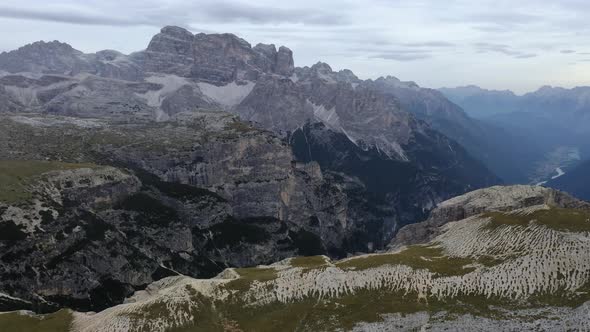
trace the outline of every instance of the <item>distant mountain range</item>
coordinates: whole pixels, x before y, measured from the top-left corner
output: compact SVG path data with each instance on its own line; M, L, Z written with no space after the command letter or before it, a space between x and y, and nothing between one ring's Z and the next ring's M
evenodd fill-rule
M475 86L439 89L443 94L463 108L467 113L485 123L502 128L508 132L526 139L529 149L523 146L518 148L524 153L532 153L534 162L526 164L528 182L535 183L549 179L556 167L568 167L578 161L590 158L590 87L581 87L570 89L546 86L534 92L519 96L509 91L495 91L485 90ZM518 140L512 144L521 145Z
M443 88L437 89L442 93L451 101L460 106L471 116L475 118L486 118L498 114L515 112L519 110L518 101L518 96L509 90L487 90L474 85L451 88Z

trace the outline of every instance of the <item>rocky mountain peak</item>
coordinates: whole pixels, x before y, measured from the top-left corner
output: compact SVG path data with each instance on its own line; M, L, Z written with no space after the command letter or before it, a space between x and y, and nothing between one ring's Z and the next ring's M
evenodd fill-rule
M253 49L265 55L270 58L271 57L275 56L277 52L276 46L273 44L268 44L258 43Z
M186 29L181 27L175 26L167 26L163 28L162 28L160 33L165 36L176 38L181 40L185 40L189 41L194 37L192 33Z
M64 53L75 53L80 54L81 52L75 49L70 45L66 43L56 40L48 42L42 41L37 41L33 43L24 46L18 49L20 51L30 52L33 51L56 51Z
M21 72L31 72L62 73L75 72L82 67L84 67L84 62L79 58L84 54L66 43L55 41L47 42L43 41L39 41L24 46L16 50L0 54L0 68L12 73Z
M324 73L329 74L327 73L332 73L333 71L329 64L322 62L318 62L312 66L311 69L319 73Z
M265 74L290 75L294 68L292 52L287 47L280 47L277 53L275 45L258 44L254 47L242 38L230 33L218 34L211 34L199 33L194 35L184 28L169 26L162 29L160 33L153 37L145 53L145 70L149 72L167 73L185 77L189 77L206 82L221 85L234 81L252 81Z
M294 67L293 52L288 48L284 46L280 46L278 51L276 61L276 73L287 76L289 76L294 72Z
M402 81L396 77L389 75L385 77L379 77L379 78L375 80L375 83L384 85L395 88L405 88L420 89L419 85L412 81Z
M376 80L384 80L394 82L400 82L402 81L397 78L397 77L390 75L385 76L387 77L380 77Z

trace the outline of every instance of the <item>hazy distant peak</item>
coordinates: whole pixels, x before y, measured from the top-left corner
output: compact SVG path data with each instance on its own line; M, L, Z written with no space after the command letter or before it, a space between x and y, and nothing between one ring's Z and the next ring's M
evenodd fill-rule
M396 77L389 75L385 77L380 77L375 80L375 83L384 84L392 87L405 88L419 89L420 87L418 84L413 81L402 81Z

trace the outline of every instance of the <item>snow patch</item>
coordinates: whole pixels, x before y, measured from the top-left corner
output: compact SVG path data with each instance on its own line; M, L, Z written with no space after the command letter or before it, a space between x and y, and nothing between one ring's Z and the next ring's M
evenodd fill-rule
M10 295L0 292L0 298L5 298L16 301L29 303L31 302L20 298L14 297Z
M165 121L170 117L162 111L161 106L164 99L185 85L190 85L190 82L185 78L174 75L158 75L156 76L150 76L145 79L148 82L162 85L162 88L158 90L150 90L143 94L135 93L135 95L146 100L147 105L156 108L156 121Z
M550 179L556 179L566 174L565 173L561 168L562 167L559 167L554 170L557 172L557 175L551 177L553 178Z
M156 107L160 107L164 98L171 93L176 91L185 85L191 84L186 78L185 78L174 75L160 75L156 76L150 76L146 78L147 82L163 85L160 90L153 90L149 91L144 94L137 94L146 98L146 99L149 106Z
M335 107L328 110L323 105L319 105L315 104L309 100L307 102L312 108L314 113L314 117L321 121L329 127L333 129L337 129L342 130L342 128L340 124L340 120Z
M202 82L197 83L198 87L205 96L216 103L226 107L230 107L235 106L242 102L251 92L256 84L249 81L245 84L239 86L235 81L223 86L218 86Z

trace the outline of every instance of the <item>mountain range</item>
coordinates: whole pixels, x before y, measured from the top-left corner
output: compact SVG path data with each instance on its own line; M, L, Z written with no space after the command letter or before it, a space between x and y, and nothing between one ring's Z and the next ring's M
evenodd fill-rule
M384 90L381 81L361 81L349 71L334 72L326 63L296 69L290 49L260 44L253 46L232 34L193 34L179 27L164 27L143 52L126 55L109 50L87 55L61 42L37 42L0 55L0 83L3 106L0 155L7 175L0 217L19 240L3 242L2 292L22 299L23 308L49 310L65 306L81 310L101 310L118 303L134 291L166 275L180 273L197 277L211 277L225 268L266 264L297 255L325 254L337 259L356 252L369 252L385 248L400 227L422 220L438 202L465 192L499 183L499 179L459 144L404 109L395 95Z
M497 326L540 326L549 330L560 327L551 317L562 317L569 326L583 326L588 322L576 314L587 307L586 284L588 279L586 238L589 204L557 190L535 186L496 186L500 184L541 182L562 166L566 174L553 180L565 182L585 168L577 160L586 157L585 126L580 122L568 137L538 142L534 124L547 123L560 128L585 117L585 108L570 103L562 122L552 121L556 108L546 103L567 103L579 92L545 91L542 96L527 98L528 111L510 110L475 118L463 100L487 93L476 88L433 90L389 76L361 81L351 70L335 71L326 63L296 68L290 48L264 44L253 45L232 34L194 34L180 27L167 26L154 36L145 50L127 55L110 49L87 55L62 42L37 42L0 55L0 312L0 326L9 330L82 331L227 331L324 330L383 331L430 326L441 331L453 325L479 330L497 330ZM544 122L525 122L535 108ZM566 189L585 198L584 193L564 185ZM549 318L538 317L543 309Z
M569 89L545 86L536 91L519 96L509 91L492 91L473 86L440 90L444 95L459 105L469 114L490 125L500 127L514 135L519 135L526 140L526 146L519 147L519 150L526 151L531 157L529 162L525 164L528 183L536 183L549 180L554 174L556 168L569 169L582 160L590 159L590 130L588 125L590 118L590 88L584 87ZM523 145L517 140L514 144Z

